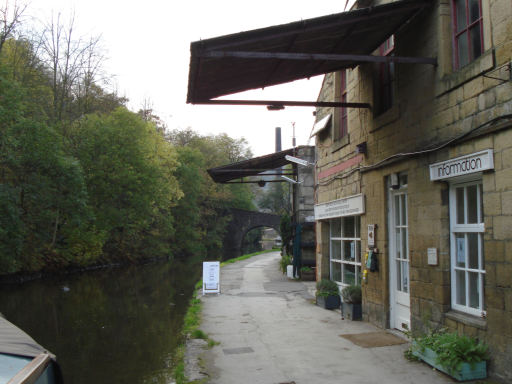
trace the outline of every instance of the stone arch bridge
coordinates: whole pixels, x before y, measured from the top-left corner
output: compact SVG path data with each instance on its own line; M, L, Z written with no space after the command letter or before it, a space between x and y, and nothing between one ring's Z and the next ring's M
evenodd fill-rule
M278 215L232 208L228 210L227 214L231 215L232 219L228 225L226 233L224 237L224 259L229 259L240 256L242 251L242 242L246 234L252 229L260 227L269 227L274 229L280 234L280 223L281 217Z

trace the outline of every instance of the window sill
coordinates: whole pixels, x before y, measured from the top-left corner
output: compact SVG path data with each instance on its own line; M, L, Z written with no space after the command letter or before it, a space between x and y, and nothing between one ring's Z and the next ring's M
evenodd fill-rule
M331 153L333 153L339 150L350 143L349 139L349 135L348 134L333 142L332 146L331 147Z
M494 50L490 49L471 63L461 68L456 70L452 73L446 75L442 78L436 91L436 98L456 88L489 71L495 67L495 57Z
M399 104L395 103L390 109L383 113L373 118L373 126L369 133L372 133L393 122L399 119L400 115L400 111Z
M483 330L487 330L487 323L485 318L480 318L472 315L457 311L453 310L445 313L445 317L454 321L470 326Z

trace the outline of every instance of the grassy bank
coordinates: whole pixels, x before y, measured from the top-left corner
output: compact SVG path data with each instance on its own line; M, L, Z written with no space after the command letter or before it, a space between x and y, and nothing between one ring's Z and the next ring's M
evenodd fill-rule
M184 384L201 383L202 381L189 382L186 377L185 372L185 367L186 339L202 339L206 340L210 348L218 344L218 343L208 337L206 333L199 329L201 320L202 301L197 297L201 294L202 284L202 280L199 280L195 286L191 300L190 300L188 309L184 319L183 327L181 332L182 342L176 351L174 361L175 359L174 379L176 380L176 384ZM243 255L239 257L222 262L220 266L224 266L262 254L276 251L275 249Z

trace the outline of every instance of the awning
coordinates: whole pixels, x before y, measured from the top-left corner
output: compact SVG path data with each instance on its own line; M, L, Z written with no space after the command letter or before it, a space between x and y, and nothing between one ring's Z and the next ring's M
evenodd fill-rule
M422 9L431 3L431 0L401 0L382 5L260 29L203 40L191 43L191 55L187 102L195 104L204 103L226 103L226 100L210 100L218 97L248 90L261 88L336 71L345 68L352 68L363 62L385 62L392 61L410 63L436 64L436 60L432 58L390 57L371 55L383 42Z
M225 183L234 182L234 180L241 179L237 182L256 183L263 180L267 182L272 181L264 178L271 176L279 175L294 176L293 171L280 171L273 173L269 172L278 169L291 163L284 157L288 155L295 155L302 146L298 147L266 155L219 167L208 169L207 171L213 180L217 183ZM240 180L243 178L251 176L262 176L256 180ZM286 181L283 179L273 180L275 181Z

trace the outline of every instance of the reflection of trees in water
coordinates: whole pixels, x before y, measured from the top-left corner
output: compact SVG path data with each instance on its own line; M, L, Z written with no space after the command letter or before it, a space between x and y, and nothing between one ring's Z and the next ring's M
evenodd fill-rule
M193 286L200 273L200 266L194 268L176 262L172 263L158 263L132 267L111 269L71 276L58 280L46 280L36 281L17 287L7 287L0 292L0 311L10 320L22 328L41 344L57 355L66 383L112 383L116 382L137 383L151 382L155 383L168 382L171 357L177 343L187 303Z

